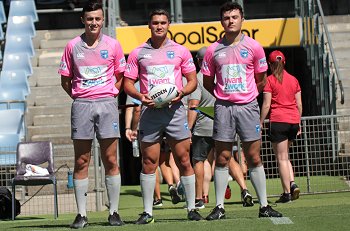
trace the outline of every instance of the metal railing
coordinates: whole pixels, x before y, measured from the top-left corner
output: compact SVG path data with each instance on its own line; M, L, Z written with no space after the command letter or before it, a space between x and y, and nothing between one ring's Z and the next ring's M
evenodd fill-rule
M338 86L340 93L340 103L344 105L344 89L339 69L334 52L330 34L327 27L321 3L319 0L295 0L296 15L301 17L303 22L302 27L304 36L302 42L307 52L308 64L311 70L312 78L312 84L315 88L316 92L316 100L318 105L321 109L320 114L325 115L332 114L336 114L336 103Z

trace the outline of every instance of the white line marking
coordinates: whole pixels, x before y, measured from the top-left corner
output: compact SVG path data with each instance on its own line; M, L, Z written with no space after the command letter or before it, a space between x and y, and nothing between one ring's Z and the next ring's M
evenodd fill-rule
M279 218L271 217L270 220L274 223L272 224L278 225L293 224L295 224L287 217L283 217Z

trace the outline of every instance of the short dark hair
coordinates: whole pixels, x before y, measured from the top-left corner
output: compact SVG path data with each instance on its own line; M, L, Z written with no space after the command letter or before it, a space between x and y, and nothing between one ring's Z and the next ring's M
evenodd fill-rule
M236 2L227 2L223 4L220 9L220 19L222 19L223 13L229 11L235 10L239 10L240 13L242 18L244 17L243 10L242 6Z
M90 0L88 1L87 1L83 8L81 17L84 17L85 13L85 12L89 12L94 11L101 9L103 12L103 5L101 0Z
M153 16L156 15L165 15L167 18L170 24L171 20L169 12L163 9L156 9L152 11L151 11L149 15L149 22L151 21Z

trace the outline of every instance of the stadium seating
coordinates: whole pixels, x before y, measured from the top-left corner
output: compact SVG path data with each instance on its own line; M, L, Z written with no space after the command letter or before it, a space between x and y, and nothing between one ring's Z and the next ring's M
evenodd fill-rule
M23 94L26 96L31 93L30 92L30 87L29 85L27 76L24 70L23 70L17 69L19 70L12 70L6 71L8 70L3 70L0 75L0 89L17 89L22 90Z
M0 110L15 109L20 109L25 115L26 109L26 98L22 90L18 89L6 88L1 88L0 86Z
M38 20L38 16L34 0L28 0L22 1L24 0L18 1L20 0L12 0L10 3L9 17L16 16L29 16L32 18L33 22L37 22Z
M19 134L21 138L24 138L25 133L24 128L24 116L23 112L19 109L9 109L7 110L0 110L0 134Z
M19 53L9 54L5 52L4 55L3 59L3 63L2 70L5 71L13 71L22 70L25 72L26 76L29 76L33 74L33 71L31 61L29 55L26 53Z
M17 134L0 134L0 166L16 165L16 153L17 145L21 140L19 135Z
M33 43L30 36L28 35L8 35L7 33L6 37L6 41L5 46L4 53L10 54L11 53L26 53L31 57L33 57L35 54Z
M0 25L1 25L7 22L7 20L4 8L3 1L0 1Z
M35 142L20 142L17 147L16 160L16 174L11 182L12 184L12 220L14 220L16 212L15 209L15 190L17 185L32 186L44 185L53 184L54 200L54 218L56 219L58 216L57 186L57 182L54 170L53 149L52 143L49 141L39 141ZM47 169L50 175L40 176L23 176L26 172L26 165L29 164L44 167L43 164L47 164Z
M7 20L7 24L6 35L16 35L18 36L27 35L33 38L36 34L34 23L31 16L9 16Z

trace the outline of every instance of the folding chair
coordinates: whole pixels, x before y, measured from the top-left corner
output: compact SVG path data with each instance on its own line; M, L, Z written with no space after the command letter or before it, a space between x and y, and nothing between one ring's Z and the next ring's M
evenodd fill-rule
M35 54L33 43L31 37L28 35L6 35L6 39L4 52L8 54L12 53L26 53L31 57L33 57Z
M13 71L22 70L25 72L26 76L29 76L33 74L33 71L31 61L29 55L26 53L9 53L9 54L5 52L4 54L3 61L2 71Z
M24 70L5 70L1 72L0 77L0 89L17 89L22 90L23 94L26 96L31 93L30 92L30 87L29 85L27 76Z
M53 149L51 141L37 141L35 142L22 142L18 143L16 157L16 174L12 180L12 220L14 220L16 212L15 203L15 191L17 185L28 186L35 186L53 184L54 202L54 218L56 219L58 216L57 184L57 181L54 170ZM43 164L47 164L47 169L50 175L40 176L23 176L26 172L26 165L28 164L42 166Z
M7 24L6 35L15 35L19 36L26 35L30 36L31 38L35 37L36 33L34 24L31 16L9 16L7 20Z

